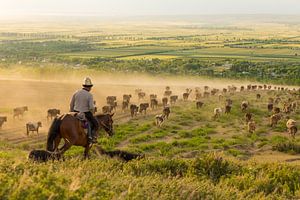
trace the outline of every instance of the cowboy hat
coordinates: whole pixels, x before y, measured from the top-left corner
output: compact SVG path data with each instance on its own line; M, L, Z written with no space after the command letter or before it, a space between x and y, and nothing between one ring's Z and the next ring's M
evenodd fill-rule
M82 87L92 87L93 85L91 79L88 77L87 76L84 80L82 85L84 86Z

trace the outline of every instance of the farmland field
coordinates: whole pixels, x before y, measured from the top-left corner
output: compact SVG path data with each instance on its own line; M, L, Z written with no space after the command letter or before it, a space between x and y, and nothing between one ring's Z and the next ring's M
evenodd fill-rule
M202 16L179 19L141 19L107 20L94 17L57 19L44 17L40 19L15 21L0 20L0 120L7 117L0 130L0 199L189 199L300 199L300 139L298 131L294 139L289 135L286 124L289 119L295 119L297 128L300 120L300 17L282 16L275 19L264 16L235 18L226 16ZM62 114L69 112L69 103L74 92L81 88L82 79L90 76L94 84L92 92L99 113L103 112L102 107L107 105L106 96L116 96L117 106L113 118L114 135L110 137L102 130L90 153L90 159L83 159L83 147L72 146L64 155L64 160L51 160L45 163L34 162L28 158L29 151L46 148L47 136L52 120L47 118L47 110L55 108L60 110ZM129 109L122 110L123 94L131 94L130 106L151 103L150 94L157 94L158 106L147 110L146 114L139 112L132 118ZM175 104L168 103L171 113L159 128L156 124L156 120L164 109L162 101L167 85L178 100ZM112 158L103 154L102 150L109 151L119 150L143 156L127 162L118 156ZM42 122L39 133L26 134L26 122ZM275 111L267 108L271 105L280 108L278 123L271 127L270 120ZM13 108L28 106L24 116L13 118ZM249 133L245 113L251 113L256 129ZM140 89L146 94L145 98L139 99L136 89ZM232 100L230 113L225 113L228 99ZM246 100L248 107L243 111L240 104ZM221 108L220 116L215 115L215 108ZM204 103L201 108L196 108L196 102ZM183 99L183 93L188 93L188 100Z

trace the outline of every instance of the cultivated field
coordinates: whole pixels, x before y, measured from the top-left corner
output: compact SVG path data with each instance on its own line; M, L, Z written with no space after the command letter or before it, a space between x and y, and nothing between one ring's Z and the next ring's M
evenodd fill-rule
M300 78L300 36L299 17L285 16L278 17L254 16L231 17L219 16L201 16L181 19L159 19L154 18L111 20L88 18L56 20L52 18L18 21L0 20L0 121L4 121L0 131L0 199L189 199L300 199L300 139L297 132L295 138L289 136L286 124L289 119L295 120L298 128L300 117L300 95L299 90ZM115 134L110 138L104 131L99 133L98 144L92 147L90 160L83 160L83 148L74 146L65 153L65 160L36 163L28 159L29 152L35 149L45 149L48 130L52 122L47 117L47 109L60 109L61 113L68 113L70 97L81 85L82 79L87 76L91 77L95 86L92 91L99 113L106 104L106 96L116 96L117 106L113 117ZM147 109L147 114L139 113L132 118L129 109L122 110L123 94L132 94L129 106L150 103L150 94L157 94L158 107ZM167 86L178 99L176 103L167 105L172 112L159 128L156 123L164 109L162 100ZM145 156L128 162L118 156L112 158L103 154L103 149L107 151L119 150ZM39 133L26 134L26 122L42 122ZM249 133L245 113L251 113L256 129ZM14 118L12 110L17 107L29 108L23 116ZM274 112L270 107L273 100L272 106L280 108L280 113L274 117ZM146 94L145 98L138 99L137 88ZM273 120L280 118L277 124L270 126L270 119L273 115ZM183 100L183 94L190 90L189 99ZM247 100L247 108L243 111L240 104ZM221 109L220 116L213 112ZM204 105L197 109L197 102ZM232 110L224 114L227 107ZM232 104L228 104L228 99L232 100ZM251 84L251 89L246 88Z

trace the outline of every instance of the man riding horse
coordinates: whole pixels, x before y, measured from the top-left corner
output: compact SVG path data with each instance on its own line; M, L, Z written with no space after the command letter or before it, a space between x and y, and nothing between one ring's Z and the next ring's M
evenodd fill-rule
M94 103L93 96L90 92L93 86L91 79L87 76L84 80L83 87L82 89L77 91L74 93L70 103L70 111L73 112L84 113L87 120L90 122L91 126L91 131L88 131L88 143L96 143L96 133L99 128L99 126L98 122L93 115L94 109Z

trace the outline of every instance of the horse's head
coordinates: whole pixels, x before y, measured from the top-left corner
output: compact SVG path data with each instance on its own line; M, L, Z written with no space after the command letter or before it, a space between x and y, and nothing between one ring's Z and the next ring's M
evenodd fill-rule
M107 132L109 136L113 136L114 132L113 127L113 120L112 118L114 114L115 113L111 114L97 115L96 117L99 123L100 127L101 127Z

